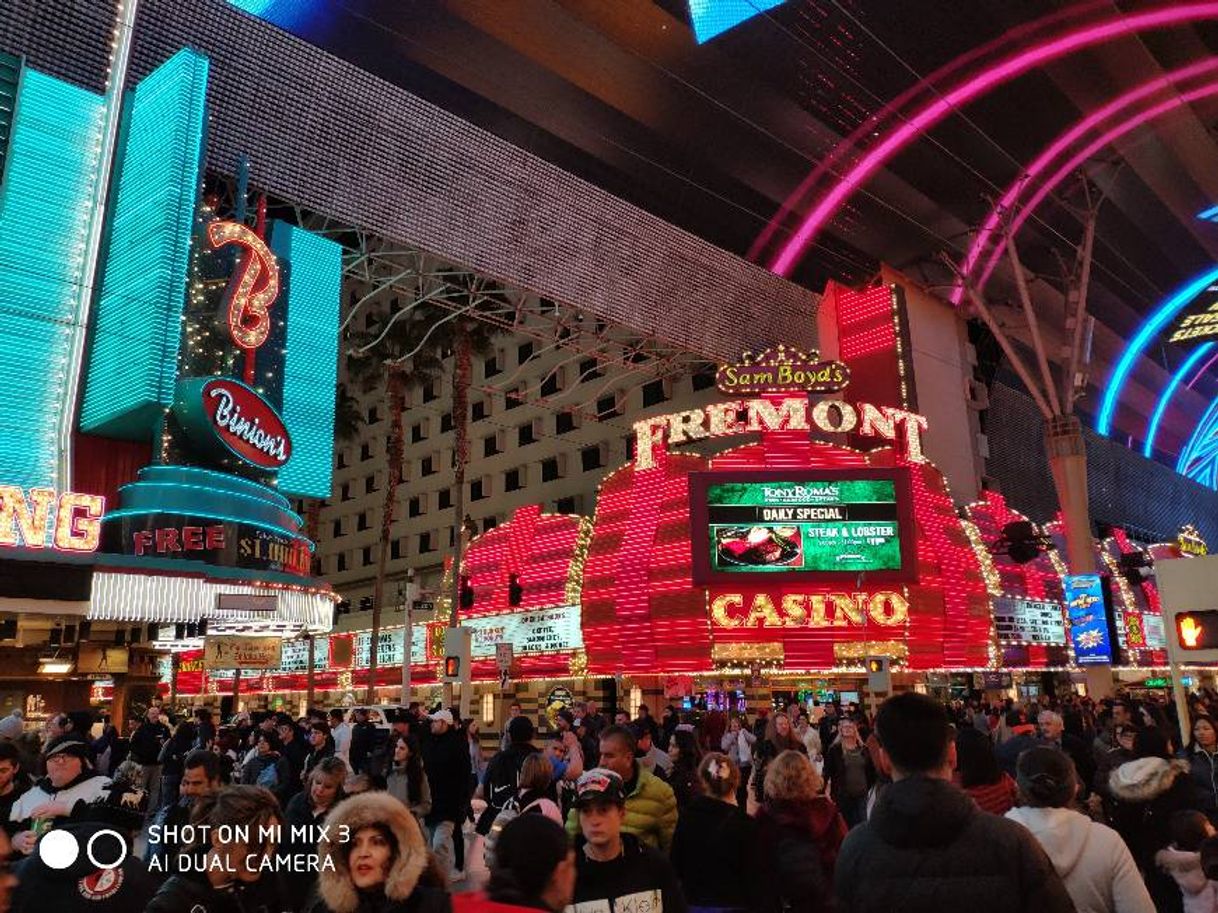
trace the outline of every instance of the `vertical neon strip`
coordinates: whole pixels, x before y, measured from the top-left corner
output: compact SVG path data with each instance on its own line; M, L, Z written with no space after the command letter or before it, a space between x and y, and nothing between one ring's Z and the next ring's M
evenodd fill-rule
M182 49L148 76L132 91L115 177L116 190L111 215L101 293L97 306L80 421L83 431L130 439L146 439L157 415L173 402L192 232L203 157L208 60L197 52Z
M331 493L335 392L337 384L338 330L342 270L341 245L279 220L272 225L270 248L288 267L287 295L281 294L279 306L284 308L287 330L284 360L282 414L293 441L293 456L278 475L279 491L296 496L327 498Z
M1143 446L1143 455L1148 458L1153 458L1153 445L1160 422L1176 390L1183 380L1184 376L1194 368L1215 346L1215 342L1207 342L1195 350L1173 375L1170 381L1163 391L1149 420L1147 433Z
M0 480L24 487L58 487L61 418L72 409L67 391L73 366L72 334L80 316L79 301L84 272L90 201L98 169L102 103L98 95L27 69L20 80L5 179L0 191L0 281L5 307L0 320L0 370L8 380L0 407Z

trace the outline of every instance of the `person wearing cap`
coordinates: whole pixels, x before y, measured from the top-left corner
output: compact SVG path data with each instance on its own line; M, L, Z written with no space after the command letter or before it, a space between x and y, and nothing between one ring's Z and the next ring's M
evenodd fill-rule
M83 816L89 804L107 798L111 780L101 775L93 768L88 747L76 734L65 734L52 739L43 755L47 774L13 804L9 819L16 828L13 846L17 852L28 855L33 849L39 834L47 829L43 823L50 819L55 824Z
M626 828L627 798L623 781L615 771L605 768L595 768L584 773L577 782L575 803L572 810L578 829L575 839L576 857L576 878L573 905L574 911L593 910L621 913L628 911L651 910L667 913L685 913L687 906L675 872L666 855L643 842ZM603 734L610 736L612 727Z
M1129 850L1116 832L1071 808L1081 786L1070 758L1059 750L1046 745L1023 752L1017 764L1017 783L1023 805L1007 811L1006 817L1026 827L1045 850L1080 913L1152 913L1155 907Z
M464 820L470 797L471 762L465 735L455 725L455 718L449 709L442 709L430 715L431 735L423 747L424 766L432 795L432 808L424 820L431 831L431 849L450 881L463 879L463 839L459 825Z
M599 745L599 766L614 772L622 782L625 805L624 830L646 844L667 853L670 848L677 821L677 803L672 788L657 776L644 768L635 758L636 743L633 734L626 727L610 726L602 732ZM579 818L577 809L573 808L567 819L567 832L573 836L579 833Z
M1005 818L983 812L952 781L956 760L954 730L944 706L927 695L907 691L885 700L876 717L875 730L881 750L891 765L893 781L879 796L868 821L851 830L840 848L833 877L838 913L932 913L984 910L988 913L1073 913L1075 905L1045 852L1026 828Z

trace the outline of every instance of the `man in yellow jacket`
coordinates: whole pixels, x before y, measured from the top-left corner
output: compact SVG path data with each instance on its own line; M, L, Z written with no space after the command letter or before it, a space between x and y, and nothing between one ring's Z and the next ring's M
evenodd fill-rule
M614 725L601 732L599 746L600 754L598 766L611 770L622 778L626 795L623 831L635 835L643 842L660 850L665 854L669 852L677 821L677 803L671 787L656 775L641 767L635 759L636 740L627 728ZM572 838L580 832L578 810L573 808L567 819L566 828Z

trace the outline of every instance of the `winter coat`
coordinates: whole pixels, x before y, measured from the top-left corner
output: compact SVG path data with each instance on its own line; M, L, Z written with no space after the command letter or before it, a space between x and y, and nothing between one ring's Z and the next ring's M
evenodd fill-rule
M678 762L667 772L666 781L673 791L679 810L686 808L703 790L701 779L698 774L696 767L692 767L683 762Z
M171 738L171 733L168 727L163 723L152 724L146 720L140 724L132 736L130 742L129 756L138 763L145 766L158 764L162 745Z
M668 853L678 819L677 805L674 793L670 786L655 775L634 763L635 776L625 784L626 794L626 816L622 829L624 833L635 835L644 843ZM572 808L567 819L567 831L573 838L580 833L578 809Z
M450 913L451 907L447 893L441 890L422 886L418 883L429 865L428 849L421 830L413 815L401 802L382 792L372 792L349 797L338 804L326 818L327 834L318 844L320 871L317 889L320 900L312 913ZM363 828L379 824L388 828L397 843L397 853L382 889L370 896L354 887L348 866L348 846L341 835L345 833L349 842Z
M586 909L606 911L660 911L664 913L686 913L687 907L673 868L666 857L652 847L643 844L632 834L622 833L623 852L616 858L605 863L589 859L584 851L582 838L576 842L576 861L577 873L573 905L578 908L587 903Z
M1154 913L1154 907L1141 876L1127 847L1115 831L1071 809L1018 807L1007 812L1006 817L1027 827L1044 849L1074 902L1078 913Z
M266 871L254 882L235 881L229 885L219 888L212 886L205 872L189 871L182 874L173 875L164 882L142 913L280 913L294 909L281 874ZM195 869L201 864L201 851L193 854L196 858Z
M848 833L840 851L834 878L839 913L940 913L945 910L996 913L1073 913L1073 902L1047 856L1028 830L1015 822L982 812L966 794L946 781L914 775L891 783L881 792L869 820Z
M720 743L720 749L742 769L752 765L752 751L756 738L749 730L742 729L738 732L734 733L730 731L724 734ZM742 749L740 743L743 738L745 744Z
M1016 782L1005 773L1001 773L1000 779L994 783L961 788L975 801L981 810L994 814L1003 815L1017 804L1018 796L1018 788Z
M860 743L859 749L861 753L863 764L864 782L858 795L846 796L847 781L847 765L845 757L845 748L839 740L828 747L824 759L823 777L828 783L833 801L840 806L851 801L856 801L866 796L876 779L876 771L866 745Z
M388 773L386 777L386 791L407 806L420 821L428 815L432 807L432 797L429 783L425 770L421 775L418 801L412 802L410 798L408 773L404 768L394 767Z
M10 814L10 821L17 826L17 832L30 829L32 822L32 813L34 809L48 802L64 802L74 807L71 817L79 817L84 807L107 798L112 780L87 769L82 775L61 789L56 789L47 777L42 778L30 789L23 793L13 805ZM57 823L68 819L56 818Z
M129 855L117 869L97 870L85 852L80 852L73 863L64 869L51 869L36 852L17 868L18 884L11 898L11 913L43 913L48 910L60 911L87 910L91 913L132 913L143 910L157 890L159 879L150 874L141 861ZM82 848L100 831L106 829L105 823L70 823L62 829L73 835ZM94 843L94 857L104 862L116 859L119 849L112 837L101 837Z
M1218 913L1218 883L1207 878L1201 866L1200 853L1183 851L1171 846L1157 852L1155 859L1156 864L1173 878L1179 887L1182 897L1184 913Z
M761 864L762 909L774 911L791 910L803 913L830 909L832 905L834 869L847 827L835 804L824 796L807 801L766 801L758 816L759 840Z
M1040 743L1036 737L1029 733L1021 733L998 745L995 751L995 756L1002 770L1014 779L1016 775L1016 766L1020 755L1025 751L1038 746Z
M282 805L286 805L292 794L289 789L292 773L290 764L284 757L276 752L261 754L256 753L242 765L241 780L242 784L251 785L259 785L259 778L267 767L275 767L276 784L271 790Z
M707 796L699 796L681 810L672 842L671 859L688 903L694 907L706 907L756 909L757 891L741 873L760 872L761 858L759 851L757 822L736 806Z
M1190 778L1195 790L1195 808L1205 813L1213 820L1218 816L1218 752L1211 754L1198 745L1193 747L1187 756L1190 763Z
M1162 758L1150 757L1126 762L1110 773L1109 791L1116 803L1112 817L1112 825L1125 840L1140 868L1153 869L1153 855L1170 844L1170 818L1177 811L1193 808L1194 786L1188 774L1190 765L1185 761L1168 761Z
M423 760L432 795L432 808L427 818L429 825L444 821L460 821L464 817L470 796L471 763L466 737L457 729L451 729L442 735L430 737L423 745Z

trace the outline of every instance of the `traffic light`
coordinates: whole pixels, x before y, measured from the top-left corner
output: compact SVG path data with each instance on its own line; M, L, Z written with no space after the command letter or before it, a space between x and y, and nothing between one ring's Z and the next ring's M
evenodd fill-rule
M461 661L459 656L446 656L443 675L446 680L458 681L460 677L460 673Z
M468 628L457 627L445 629L445 652L441 677L444 682L457 683L468 683L470 678L471 634Z
M865 658L865 664L868 675L868 689L874 694L890 694L892 689L890 668L891 658L886 656L873 656Z
M1189 651L1218 649L1218 611L1211 610L1185 612L1176 615L1175 622L1177 641L1179 649Z

